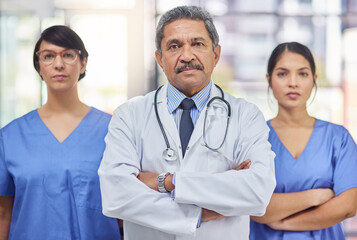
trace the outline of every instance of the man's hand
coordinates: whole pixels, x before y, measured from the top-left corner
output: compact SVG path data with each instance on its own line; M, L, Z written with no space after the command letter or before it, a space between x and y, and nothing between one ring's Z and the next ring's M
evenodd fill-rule
M202 211L201 221L203 222L208 221L221 219L226 217L214 211L206 209L203 208ZM249 168L251 164L251 160L249 159L247 159L234 169L237 170L242 170L249 169Z
M242 170L249 169L249 168L251 164L251 160L250 159L246 159L248 160L243 161L240 165L235 168L235 170Z
M157 173L149 172L140 172L137 178L147 186L152 189L156 191L158 191L158 184L157 179L158 175ZM211 210L205 209L203 207L202 212L201 221L203 222L207 221L216 220L224 218L224 216L218 213ZM169 174L166 178L164 183L167 191L171 192L175 187L172 183L172 180L173 174ZM251 159L247 159L234 169L235 170L242 170L249 169L249 168L251 164Z
M224 218L224 216L218 213L211 210L206 209L202 209L201 223L202 222L214 220L216 220Z
M158 181L157 179L158 175L157 173L147 172L140 172L138 176L137 177L138 179L150 188L154 190L158 191Z
M138 176L137 177L138 179L150 188L156 191L158 191L158 184L157 179L158 175L157 173L149 172L140 172ZM169 174L165 179L165 180L164 184L167 191L170 192L176 187L172 184L172 180L173 174ZM251 164L251 160L249 159L243 162L238 166L234 169L237 170L242 170L249 169L249 168Z

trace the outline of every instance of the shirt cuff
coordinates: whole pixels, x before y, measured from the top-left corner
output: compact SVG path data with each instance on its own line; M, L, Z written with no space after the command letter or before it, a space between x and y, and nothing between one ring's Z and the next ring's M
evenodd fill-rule
M202 211L203 211L201 207L200 217L199 215L199 217L196 228L200 228L201 224Z
M171 195L172 199L175 199L175 189L171 191ZM176 175L175 174L177 173L173 173L172 184L175 185L175 177Z
M202 208L201 209L198 221L196 227L196 228L200 228L201 224L202 212L203 211ZM171 195L172 199L175 199L175 189L171 191ZM172 184L175 185L175 181L176 173L173 173Z

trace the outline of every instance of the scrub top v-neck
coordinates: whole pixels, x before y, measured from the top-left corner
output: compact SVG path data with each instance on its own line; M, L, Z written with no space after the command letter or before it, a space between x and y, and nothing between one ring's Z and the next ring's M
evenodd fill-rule
M313 145L316 137L315 135L316 129L314 124L314 126L310 136L303 150L297 158L294 157L291 153L281 141L275 130L270 123L270 121L267 122L267 123L270 129L270 134L274 136L274 138L277 142L280 148L279 150L282 152L284 152L286 159L292 160L294 163L294 159L296 161L300 159L304 159L305 152L309 151L310 147L310 145ZM315 124L319 121L317 120L316 120Z
M272 150L276 153L275 162L275 171L277 183L275 193L282 193L295 192L319 188L330 188L334 191L336 196L345 191L351 188L357 187L357 180L356 176L357 168L357 149L356 144L349 133L344 127L317 119L315 125L309 140L300 156L296 160L286 148L280 140L274 129L268 120L268 125L270 129L269 140L272 146ZM342 229L341 224L336 225L325 229L314 231L297 232L293 231L277 231L270 228L266 224L261 224L251 221L251 227L250 240L261 240L267 239L272 240L280 240L284 239L293 240L307 240L312 239L316 240L331 239L345 239Z
M47 239L120 239L117 221L102 214L99 180L97 172L105 146L104 139L111 116L92 107L79 124L63 142L59 142L41 119L36 109L20 118L15 120L3 128L0 135L0 196L15 196L10 231L9 239L34 239L38 240Z
M39 117L39 131L41 131L45 134L46 133L48 133L48 141L52 144L66 145L70 145L74 142L70 139L75 138L75 135L76 137L78 130L80 133L83 124L84 125L85 125L87 120L85 119L89 116L90 118L91 113L93 110L93 108L90 109L90 110L79 123L67 137L61 142L58 139L48 127L40 116L38 112L38 110L33 111L37 113L38 119Z

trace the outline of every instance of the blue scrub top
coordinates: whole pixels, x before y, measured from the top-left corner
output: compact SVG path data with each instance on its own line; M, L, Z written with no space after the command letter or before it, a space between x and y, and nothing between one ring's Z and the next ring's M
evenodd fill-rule
M32 111L22 117L15 120L0 130L0 196L15 196L10 229L9 239L23 240L30 239L42 240L77 239L93 240L120 239L119 227L116 219L106 217L102 213L99 179L97 172L105 146L104 139L111 116L92 107L89 112L71 134L61 143L57 140L40 118L37 110Z
M275 193L282 193L295 192L319 188L332 188L336 196L345 191L352 188L357 187L357 148L356 144L349 133L344 127L317 119L310 138L304 150L297 160L294 158L281 142L273 128L268 120L268 125L270 129L269 140L272 146L272 150L276 153L275 164L275 171L277 183ZM250 240L307 240L312 239L316 240L339 239L345 239L341 224L338 224L329 228L315 231L284 231L274 230L263 224L257 223L251 220L251 225Z

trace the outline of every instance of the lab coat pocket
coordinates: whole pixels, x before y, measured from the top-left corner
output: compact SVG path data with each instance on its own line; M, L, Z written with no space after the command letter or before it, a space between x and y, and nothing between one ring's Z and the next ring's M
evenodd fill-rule
M222 108L222 106L217 106L217 104L212 104L208 109L206 113L203 132L203 140L206 146L212 150L216 150L221 148L225 143L228 127L228 122L227 111L224 104Z
M226 156L225 154L219 151L218 152L212 151L208 151L206 155L207 156L206 158L208 169L209 172L213 173L222 172L233 169L235 165L235 161L231 160L233 156L231 158Z

